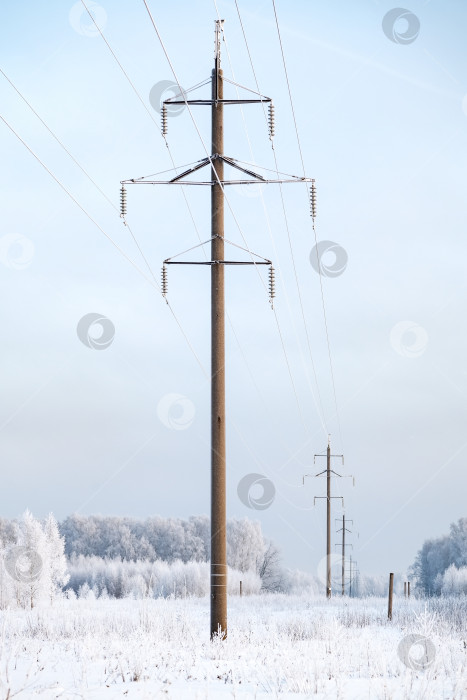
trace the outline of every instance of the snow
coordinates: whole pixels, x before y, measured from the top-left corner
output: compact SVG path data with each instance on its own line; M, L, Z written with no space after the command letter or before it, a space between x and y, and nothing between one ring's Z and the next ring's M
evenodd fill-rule
M467 698L466 597L423 600L395 598L393 622L386 621L387 604L385 598L349 599L278 595L236 596L229 600L229 634L227 640L209 641L209 598L95 599L91 592L87 599L63 600L31 610L12 609L0 611L0 698L110 698L230 699L235 698L342 698L357 699ZM398 645L408 634L420 634L431 639L435 652L432 662L417 671L407 667L398 656ZM418 657L417 648L413 649L413 659Z

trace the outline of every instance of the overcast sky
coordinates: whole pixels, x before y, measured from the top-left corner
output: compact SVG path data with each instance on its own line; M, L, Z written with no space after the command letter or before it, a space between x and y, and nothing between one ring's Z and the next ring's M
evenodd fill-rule
M386 1L276 1L306 175L317 180L317 237L334 245L322 258L322 275L309 263L314 241L305 185L284 185L285 220L278 186L227 188L226 238L272 260L277 270L276 317L268 304L265 269L226 268L227 364L228 517L253 517L281 547L285 565L315 572L325 552L325 501L312 499L325 493L325 480L302 477L320 472L329 432L334 454L345 454L345 466L334 460L335 471L356 479L334 479L334 495L344 497L346 517L353 520L353 554L362 573L405 572L425 538L446 533L451 522L466 515L467 395L466 263L467 87L465 39L466 3L413 0L401 19L387 14L394 6ZM170 312L120 215L61 148L4 77L0 76L2 115L121 251L116 249L2 122L2 215L0 219L1 348L0 461L2 468L2 516L16 517L29 507L37 517L52 511L60 520L72 512L147 516L155 514L185 517L209 512L210 451L209 440L210 291L208 267L170 267L168 273ZM79 2L9 2L2 11L1 65L4 72L117 208L120 180L155 173L205 157L209 136L209 108L192 107L196 127L187 109L168 117L170 155L157 127L161 117L148 95L175 78L142 2L91 2L96 20L145 104L141 103ZM162 260L210 238L209 189L172 187L128 186L128 222L159 283ZM238 0L260 91L274 100L276 116L275 148L280 171L303 175L271 0ZM212 68L215 4L207 0L152 3L151 9L177 78L185 89L209 77ZM261 105L225 107L225 154L274 169L274 158ZM224 75L254 90L255 82L234 2L217 0L227 42L222 45ZM274 502L262 510L247 507L238 496L237 483L250 473L262 474L275 484ZM100 326L76 328L88 313L107 319L101 345L97 348ZM324 295L339 420L336 411L324 321L320 281ZM229 248L230 259L245 259L241 250ZM334 500L333 516L342 517L341 501ZM261 498L261 487L252 486L251 498ZM209 97L209 86L196 94Z

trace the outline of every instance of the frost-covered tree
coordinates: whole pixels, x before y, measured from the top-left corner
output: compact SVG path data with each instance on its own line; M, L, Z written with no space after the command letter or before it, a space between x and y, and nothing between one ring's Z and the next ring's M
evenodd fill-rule
M264 556L265 544L261 529L260 523L251 521L246 518L242 520L233 519L228 521L227 526L227 561L229 566L240 571L256 571L258 562Z
M65 554L65 544L64 539L60 534L57 522L51 512L46 519L44 525L44 531L47 551L43 565L46 573L46 580L49 587L48 596L51 603L69 580L69 576Z
M467 565L467 518L461 518L457 523L453 523L450 528L450 534L436 539L430 539L424 542L423 546L417 554L415 561L410 570L411 575L416 579L417 588L427 595L439 595L442 591L444 574L453 563L458 569Z
M440 586L442 595L467 595L467 567L457 568L455 564L452 564L444 573L442 577Z
M23 607L35 607L38 602L47 598L50 590L50 573L46 565L49 553L46 536L40 522L34 518L30 511L26 510L18 524L17 544L10 547L6 557L6 567L12 578L17 603Z
M286 577L281 565L281 558L279 549L273 542L269 542L262 553L257 560L256 565L256 570L261 580L262 586L262 590L269 592L281 592L287 590Z
M467 518L461 518L455 523L451 524L450 529L451 553L453 561L457 568L463 567L467 566Z

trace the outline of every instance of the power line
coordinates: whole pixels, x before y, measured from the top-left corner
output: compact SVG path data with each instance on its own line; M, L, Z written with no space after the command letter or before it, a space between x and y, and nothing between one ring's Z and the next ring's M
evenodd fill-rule
M275 0L272 0L276 26L278 35L285 75L296 135L299 152L303 171L305 174L305 168L304 161L298 129L295 112L284 52L280 30L276 7ZM343 443L337 397L334 374L329 335L323 285L321 275L319 275L320 288L321 294L324 322L326 334L327 345L331 375L336 412L340 441L343 449ZM315 241L316 250L318 250L317 244L318 244L315 224L313 219L312 225Z
M284 357L289 377L295 398L303 424L306 426L304 415L301 406L293 377L289 360L284 340L276 310L273 308L277 328ZM269 218L266 208L262 191L260 188L260 193L268 229L272 244L278 258L275 241L273 236ZM229 64L232 74L233 80L236 81L224 28L221 24L223 37L226 48ZM243 123L252 159L254 160L254 156L245 118L242 106L241 111ZM289 302L284 283L283 284L284 290L289 310L289 315L293 324L293 320ZM220 21L220 17L216 0L214 0L215 9ZM281 267L277 262L276 267L279 271L282 279ZM258 93L260 92L259 86L256 80L256 85ZM265 114L264 102L262 102L263 112ZM279 174L276 168L277 177L279 178ZM254 164L246 163L246 165L256 165ZM237 86L237 96L239 95ZM266 167L261 169L268 170Z
M11 86L49 133L59 145L97 190L106 200L117 213L119 213L119 209L110 199L64 144L41 117L26 98L0 67L0 71ZM144 254L140 245L128 223L125 220L125 224L139 252L156 284L157 284L156 278L148 260Z
M25 103L50 134L83 173L86 177L102 195L113 208L114 210L118 212L118 208L98 185L80 163L73 156L63 143L49 127L20 91L0 67L0 72L7 81L19 96Z
M171 160L173 168L177 173L180 168L187 167L182 165L177 169L167 140L159 125L155 120L128 74L119 60L115 52L108 41L86 5L85 1L81 0L82 3L95 26L122 72L129 83L133 91L149 116L157 128L160 134L163 138ZM294 395L297 402L299 413L302 418L302 421L306 430L307 428L303 418L303 414L291 372L290 365L280 329L278 319L276 315L276 323L278 326L281 345L283 350L288 373L291 381ZM201 239L198 228L185 192L184 187L182 187L182 191L184 199L198 239L201 244ZM133 234L125 218L125 223L134 239L137 246L152 276L155 278L154 274L140 246ZM252 374L247 362L246 356L240 346L239 340L235 333L232 322L227 312L227 319L233 331L249 373ZM188 343L189 342L176 316L175 318ZM188 92L204 84L202 80L199 84L190 90ZM246 241L236 220L237 225L246 245ZM194 124L195 122L194 118L190 109L190 114ZM178 84L178 81L171 65L171 67ZM156 174L162 174L169 171L164 171ZM267 407L267 404L263 397L262 399ZM181 92L185 96L187 91ZM169 304L170 311L174 313L172 309ZM207 376L204 368L203 373ZM249 248L248 251L251 255ZM263 283L261 276L260 279Z
M117 249L137 270L144 278L152 284L150 280L141 270L124 252L87 212L52 172L33 151L6 120L2 116L3 121L20 141L72 200L99 229ZM111 201L75 157L40 116L30 103L3 71L1 71L5 78L37 118L80 170L112 207L116 212L120 211ZM170 312L179 328L188 346L195 358L204 376L208 379L208 375L194 349L185 331L170 304L168 304ZM160 292L160 287L151 266L127 221L124 221L154 281L154 285ZM232 421L233 426L252 455L254 454L237 425ZM247 368L251 374L246 358L229 317L230 323ZM191 209L187 201L188 210L192 216ZM254 383L258 392L260 388ZM260 395L267 407L264 398ZM197 233L196 225L193 219Z
M305 331L306 341L317 392L318 398L317 401L309 380L308 381L318 414L321 421L324 433L327 435L328 433L319 385L315 365L311 348L311 344L302 299L291 238L288 220L282 188L282 184L279 183L282 208L287 234L293 269L297 290L302 319ZM253 62L247 39L246 34L237 0L235 0L235 3L244 40L249 59L258 92L260 91L259 84ZM279 175L277 156L272 137L271 144L275 166L275 172ZM263 104L263 114L267 122L265 109ZM304 362L305 371L308 379L308 373Z
M225 189L216 171L212 157L209 153L194 117L185 93L182 93L183 98L191 119L205 152L211 167L214 179L222 191L230 211L240 234L255 267L257 267L252 253L225 191ZM175 81L180 85L177 74L161 36L153 16L146 0L142 0L144 4L153 27L174 77ZM290 364L286 356L286 362L288 370L299 412L305 431L309 433L309 428L305 422L292 374L291 375ZM257 271L261 282L266 289L266 286L258 270ZM285 353L285 346L281 337L282 349ZM277 315L276 322L278 324Z
M296 334L305 372L310 390L314 400L316 408L324 430L325 434L328 433L324 417L324 413L313 359L308 334L299 287L298 289L299 297L308 345L309 352L318 395L318 403L309 379L307 368L303 357L301 345L295 326L291 310L290 303L282 273L282 268L277 262L276 266L280 275L291 321ZM274 311L278 330L287 368L295 396L303 422L304 420L290 366L283 337L276 312ZM277 251L262 191L260 188L260 195L267 225L273 248L278 259ZM237 10L242 28L244 38L252 67L256 85L257 92L261 93L253 65L241 19L238 6L236 1ZM234 82L235 76L231 59L224 28L222 28L222 32L227 52L228 59ZM252 159L254 159L251 142L243 112L241 108L243 123ZM281 182L279 184L285 220L290 246L291 244L287 218L284 203ZM273 138L271 134L271 144L274 156L276 166L275 170L278 180L279 176ZM292 251L292 257L293 265L298 287L298 280L296 274L294 257ZM267 119L264 102L262 102L263 113L267 123ZM215 7L219 20L220 18L216 0L214 0ZM252 164L246 163L246 165L256 165ZM268 171L268 168L261 168ZM237 97L239 95L237 87Z
M162 291L151 270L151 278L135 263L111 237L95 220L63 184L45 164L39 157L7 121L4 117L0 115L1 119L10 130L26 148L30 153L60 187L85 215L99 230L110 242L117 250L151 286L155 287L159 292ZM205 370L180 323L173 309L169 307L173 317L195 357L203 373L207 376Z
M141 103L152 120L156 125L160 133L163 138L175 171L178 172L165 135L153 117L128 74L119 60L115 52L101 30L87 6L84 0L81 1L88 14L112 55ZM288 373L299 412L305 430L309 431L306 425L291 371L290 365L282 335L280 331L279 322L275 313L281 344L283 350ZM145 5L152 23L178 85L178 80L148 6L145 1ZM181 91L183 96L191 117L201 141L211 163L213 165L190 108L186 101L186 91ZM185 193L184 188L182 188L183 195L199 241L201 242L201 238L190 206ZM254 262L254 260L245 238L226 196L226 200L242 237ZM149 264L144 256L141 248L129 228L130 233L133 237L138 248L153 276L154 276ZM203 81L193 88L194 89L203 84ZM264 287L265 285L260 274L259 276ZM232 329L233 327L229 316L228 319Z

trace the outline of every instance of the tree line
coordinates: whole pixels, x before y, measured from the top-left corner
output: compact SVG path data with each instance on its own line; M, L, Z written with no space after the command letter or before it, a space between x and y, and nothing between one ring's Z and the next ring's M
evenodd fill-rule
M426 595L438 595L467 594L467 518L461 518L456 522L451 524L449 534L436 538L426 540L417 554L415 561L411 568L411 574L416 580L417 588Z

